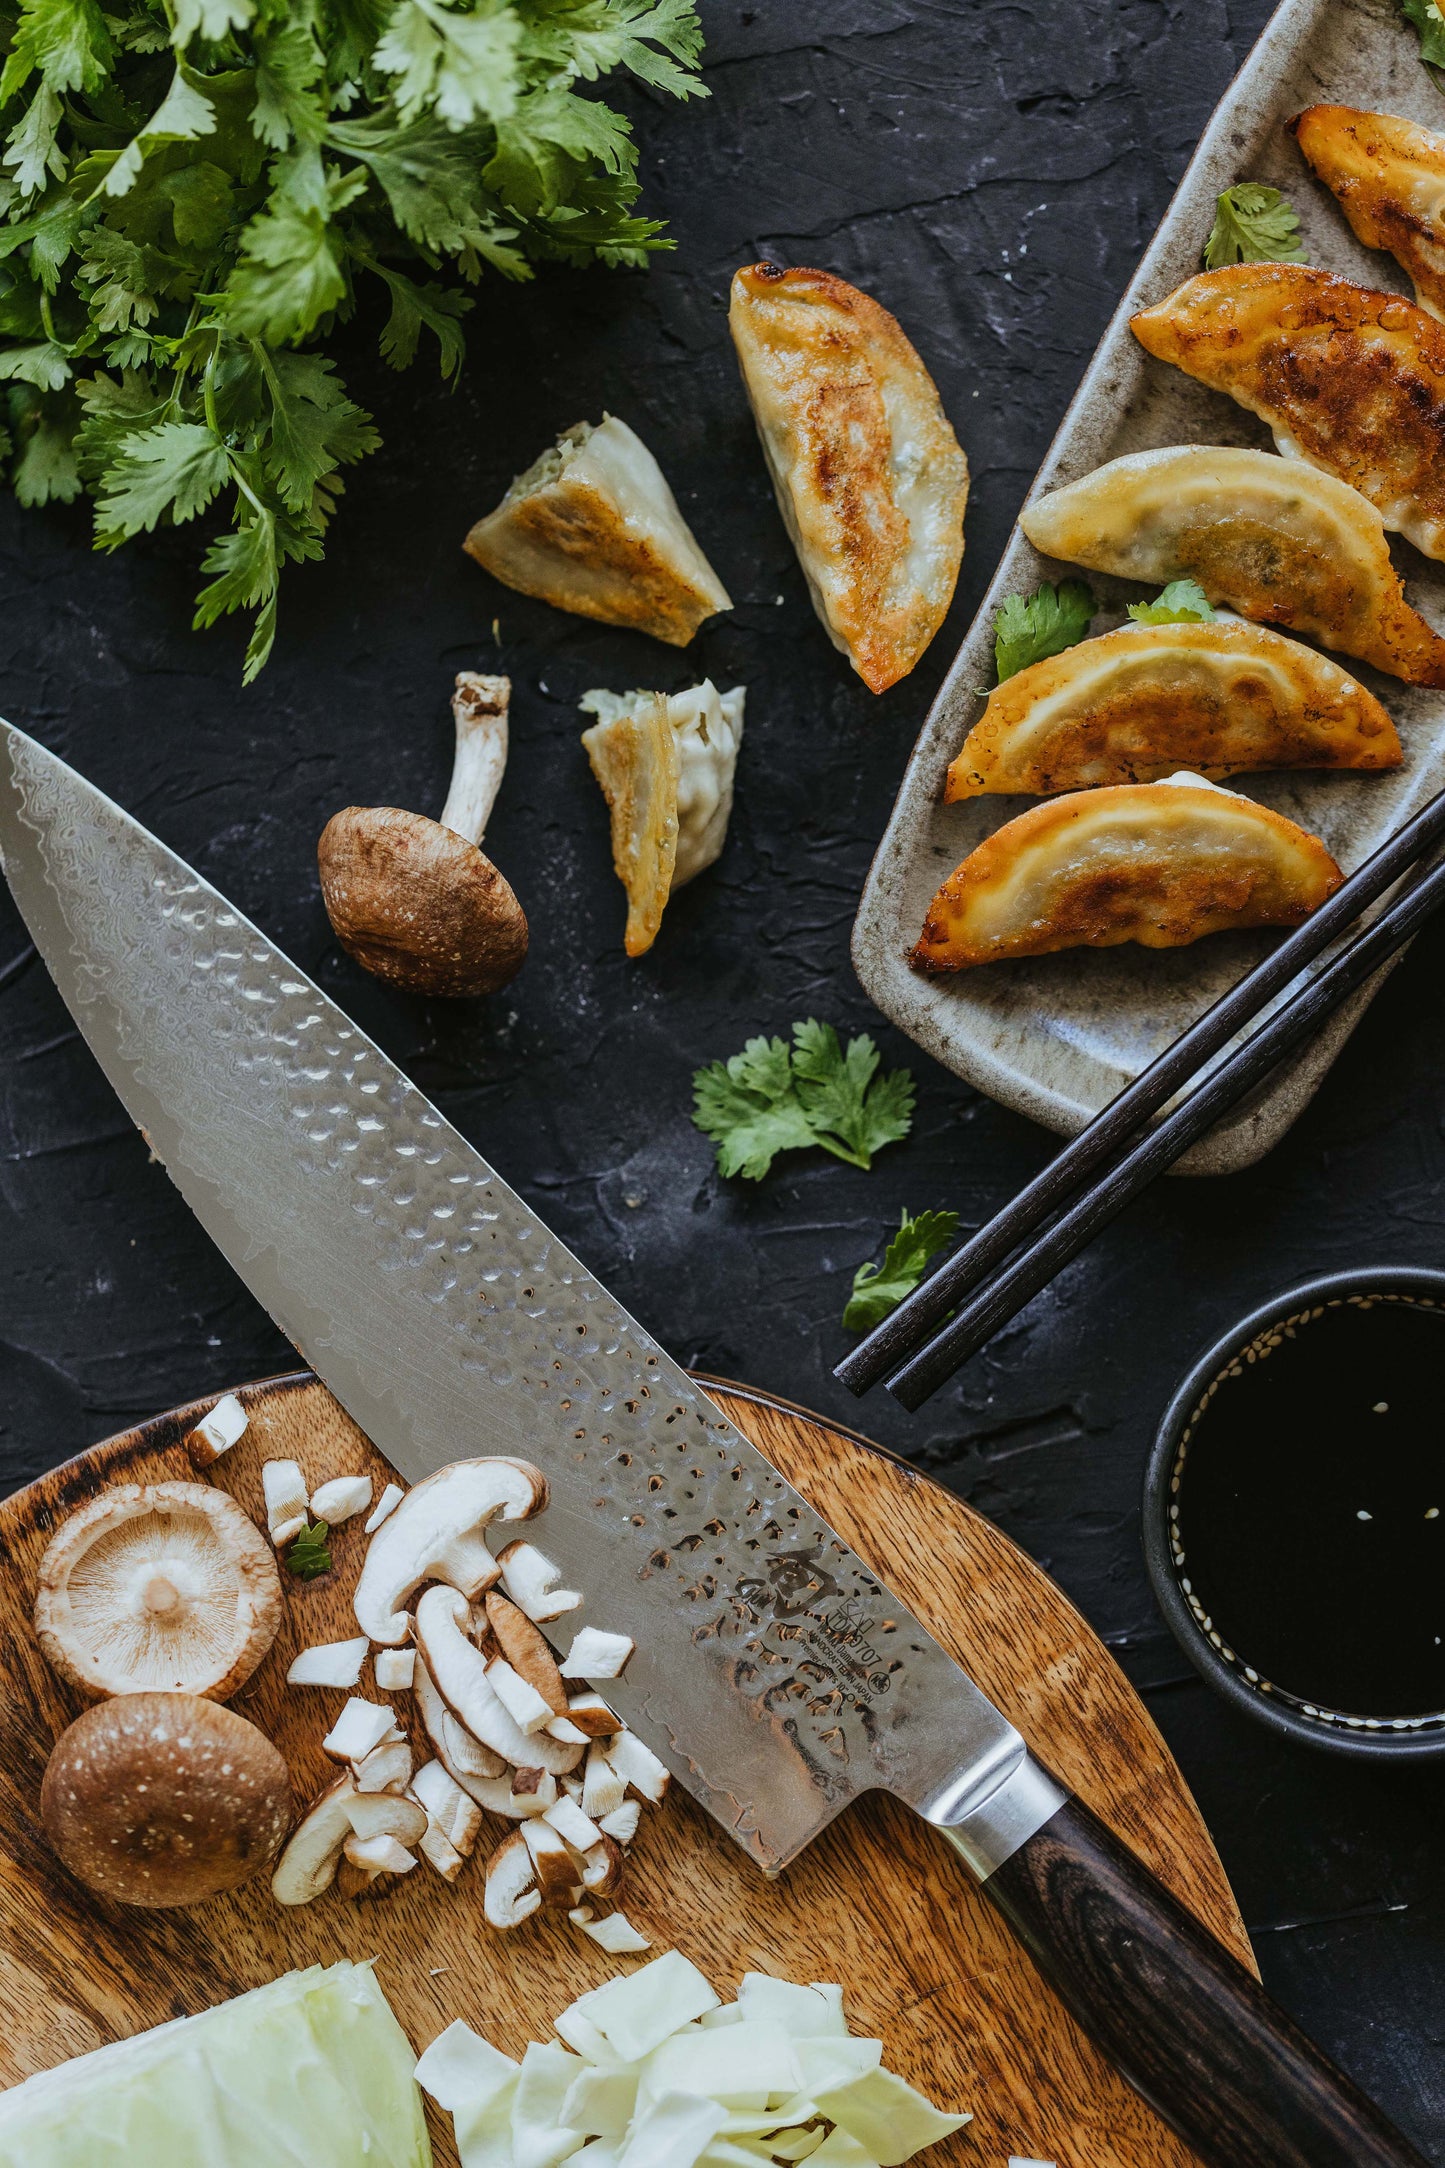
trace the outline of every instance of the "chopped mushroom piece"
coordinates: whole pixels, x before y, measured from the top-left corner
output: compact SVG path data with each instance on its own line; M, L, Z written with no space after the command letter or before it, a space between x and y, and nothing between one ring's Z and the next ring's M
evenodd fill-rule
M486 1674L489 1685L522 1732L527 1735L542 1729L551 1721L552 1713L548 1703L531 1683L519 1676L505 1658L498 1657L487 1663Z
M332 1729L322 1741L323 1751L336 1761L359 1762L395 1729L394 1713L389 1706L376 1704L359 1697L352 1697L347 1702Z
M628 1785L645 1799L655 1803L662 1802L670 1783L670 1774L664 1764L652 1753L635 1733L625 1729L608 1743L608 1760Z
M298 1463L293 1460L266 1461L261 1472L269 1533L276 1549L282 1549L307 1526L309 1501L305 1481Z
M521 1679L525 1680L541 1697L555 1717L566 1716L567 1692L553 1652L536 1625L513 1603L494 1589L484 1599L485 1616L506 1660Z
M441 1877L453 1883L474 1847L482 1819L480 1808L457 1785L438 1761L431 1761L418 1771L412 1782L412 1796L424 1806L428 1817L426 1830L419 1842L422 1854Z
M548 1722L544 1727L550 1737L569 1744L586 1744L592 1735L582 1730L568 1718L558 1717Z
M448 1464L414 1486L372 1539L355 1592L354 1608L358 1623L373 1641L398 1647L407 1640L411 1623L403 1606L425 1580L444 1582L470 1599L495 1583L500 1571L481 1534L493 1519L518 1520L544 1509L547 1497L546 1478L529 1463L504 1457L486 1457Z
M467 1790L472 1779L511 1779L510 1764L490 1747L474 1737L454 1715L436 1687L421 1656L417 1653L413 1676L413 1688L423 1724L445 1769Z
M60 1676L92 1697L147 1691L194 1692L220 1701L237 1692L273 1643L282 1617L282 1594L275 1560L258 1530L227 1494L202 1483L109 1486L61 1525L41 1557L34 1621L41 1650Z
M209 1467L238 1441L248 1427L249 1418L235 1394L227 1394L218 1399L208 1414L199 1421L183 1441L192 1463L199 1471Z
M641 1803L635 1799L626 1799L621 1806L604 1815L598 1825L602 1831L624 1845L631 1843L639 1825L641 1813Z
M649 1940L638 1931L623 1912L617 1911L599 1921L578 1922L587 1936L610 1954L631 1954L643 1951L651 1947Z
M589 1738L604 1737L620 1733L624 1727L621 1721L598 1693L587 1691L570 1697L567 1707L567 1721Z
M582 1802L584 1812L595 1821L601 1822L602 1818L623 1805L626 1794L626 1780L613 1766L608 1757L607 1747L601 1742L594 1742L588 1751L585 1769Z
M386 1485L374 1509L364 1524L364 1532L369 1535L374 1533L402 1501L406 1494L402 1486L392 1482Z
M373 1491L371 1478L363 1475L337 1477L325 1482L311 1495L310 1508L312 1516L332 1528L366 1510L371 1506Z
M317 1686L347 1690L358 1683L369 1647L368 1638L362 1637L305 1648L296 1656L287 1672L288 1684Z
M374 1666L375 1683L379 1689L387 1691L404 1691L412 1688L414 1679L415 1651L411 1649L385 1649L378 1652Z
M543 1624L582 1604L581 1592L557 1588L562 1572L535 1545L516 1538L497 1555L503 1585L509 1597L528 1618Z
M531 1857L534 1871L544 1907L564 1909L578 1901L583 1887L583 1871L560 1833L543 1818L532 1818L520 1824L520 1831Z
M353 1834L344 1839L343 1852L346 1860L375 1874L401 1875L409 1872L417 1863L415 1854L399 1843L390 1833L384 1833L364 1838Z
M602 1841L602 1831L570 1797L562 1795L546 1810L545 1818L574 1850L584 1854Z
M439 820L393 807L348 807L331 817L318 842L318 862L324 906L338 939L352 957L375 976L411 991L441 997L466 997L496 992L514 977L526 959L529 932L524 912L510 885L480 846L506 761L509 679L459 673L452 705L456 727L456 756L450 789Z
M584 1626L578 1632L560 1669L561 1678L592 1680L620 1676L636 1646L631 1637Z
M598 1842L583 1855L582 1887L591 1895L604 1896L613 1894L621 1884L624 1867L624 1857L620 1844L612 1837L599 1834Z
M489 1925L501 1931L514 1928L540 1908L542 1900L531 1856L522 1831L518 1829L504 1838L488 1861L485 1880L484 1917Z
M319 1795L291 1835L272 1878L273 1894L282 1905L308 1904L333 1883L348 1834L366 1837L389 1834L407 1848L420 1842L427 1825L426 1810L416 1801L386 1792L359 1794L350 1773L341 1775Z
M352 1764L358 1791L364 1793L374 1791L401 1791L406 1789L412 1777L413 1759L410 1745L399 1732L395 1738L384 1739L359 1761Z
M549 1739L544 1730L525 1735L495 1693L489 1679L487 1661L465 1633L470 1609L463 1595L441 1584L424 1591L415 1614L415 1633L420 1652L432 1680L449 1707L471 1733L518 1768L537 1765L557 1776L576 1765L582 1749Z

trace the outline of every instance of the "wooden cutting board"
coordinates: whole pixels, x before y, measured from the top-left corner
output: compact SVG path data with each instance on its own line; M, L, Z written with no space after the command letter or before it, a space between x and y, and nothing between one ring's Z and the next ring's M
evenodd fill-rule
M0 1674L0 2081L7 2084L106 2041L206 2007L298 1965L375 1955L382 1986L419 2050L457 2015L515 2054L571 1999L621 1968L559 1918L499 1936L482 1923L479 1853L452 1888L420 1866L384 1901L348 1905L333 1892L306 1909L277 1908L264 1879L189 1911L153 1912L111 1906L72 1879L49 1852L36 1820L40 1783L51 1743L81 1705L43 1662L29 1628L36 1566L53 1528L103 1482L195 1478L179 1441L212 1403L209 1397L99 1444L0 1506L0 1630L8 1657ZM645 1810L623 1902L658 1950L678 1946L730 1997L744 1969L843 1982L854 2030L883 2037L886 2061L947 2106L973 2109L975 2122L925 2158L935 2167L1003 2168L1011 2153L1078 2168L1181 2168L1193 2158L1083 2040L936 1833L879 1794L850 1809L771 1885L676 1784L664 1808ZM1244 1961L1252 1955L1222 1867L1185 1784L1146 1711L1105 1649L1050 1579L999 1531L934 1482L858 1439L758 1393L722 1385L720 1405L973 1673L1039 1751ZM284 1684L297 1648L355 1633L349 1598L366 1540L359 1521L334 1534L335 1573L308 1585L288 1581L288 1615L274 1649L234 1703L282 1746L303 1799L335 1773L318 1748L343 1695ZM388 1468L321 1385L306 1372L239 1389L251 1428L212 1474L264 1526L260 1469L265 1458L297 1458L311 1483L364 1470L383 1483ZM438 2162L454 2163L447 2118L432 2118Z

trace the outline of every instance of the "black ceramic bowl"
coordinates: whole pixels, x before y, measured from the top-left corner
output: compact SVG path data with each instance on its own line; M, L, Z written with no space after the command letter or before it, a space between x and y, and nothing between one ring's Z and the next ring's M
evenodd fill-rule
M1440 1313L1445 1310L1445 1272L1421 1268L1380 1266L1316 1279L1288 1290L1238 1323L1203 1355L1180 1384L1160 1424L1146 1474L1143 1525L1146 1562L1156 1598L1177 1641L1207 1683L1246 1714L1278 1733L1327 1752L1371 1760L1445 1759L1445 1705L1437 1714L1400 1717L1389 1711L1332 1710L1279 1687L1251 1663L1249 1650L1234 1648L1211 1615L1189 1575L1189 1519L1180 1520L1181 1486L1192 1442L1205 1453L1209 1434L1203 1420L1216 1392L1246 1364L1265 1359L1282 1332L1303 1343L1328 1308L1374 1298Z

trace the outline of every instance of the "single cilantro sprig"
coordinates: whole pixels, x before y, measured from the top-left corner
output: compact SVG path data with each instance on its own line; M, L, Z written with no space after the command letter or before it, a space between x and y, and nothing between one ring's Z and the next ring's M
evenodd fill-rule
M96 546L107 550L155 527L206 522L197 626L239 610L254 615L244 674L249 683L271 653L283 567L320 557L346 471L381 439L321 349L364 300L382 301L381 358L401 369L428 343L450 382L464 360L463 323L483 276L528 279L535 261L636 266L667 243L657 222L632 215L639 188L631 126L590 89L618 69L674 97L700 96L701 29L691 0L105 0L0 0L0 467L24 505L94 497Z
M329 1529L325 1521L317 1521L303 1529L292 1542L285 1555L285 1561L288 1571L305 1581L310 1581L332 1570L333 1561L328 1545Z
M995 616L995 660L999 684L1028 666L1062 652L1083 639L1098 606L1091 590L1084 582L1070 578L1056 587L1044 582L1029 598L1017 595L1007 597Z
M1434 71L1445 68L1445 18L1435 0L1401 0L1403 16L1417 29L1421 59L1430 71L1438 89L1444 87L1441 76Z
M910 1072L900 1069L879 1077L879 1051L867 1035L851 1038L844 1052L833 1027L810 1019L794 1024L792 1048L780 1038L749 1039L743 1052L695 1072L694 1124L715 1142L720 1173L760 1181L779 1152L816 1146L865 1171L879 1149L908 1135L915 1092Z
M1203 252L1204 265L1209 271L1231 264L1269 261L1303 263L1309 260L1300 238L1298 215L1278 188L1255 182L1240 182L1218 195L1215 220Z
M1170 582L1152 602L1131 604L1126 608L1129 618L1140 624L1155 625L1175 622L1188 623L1201 623L1213 621L1217 614L1198 582L1187 578Z
M960 1223L957 1211L924 1211L915 1218L903 1209L899 1230L888 1243L881 1266L868 1261L856 1268L852 1294L843 1314L843 1326L851 1332L872 1331L921 1281L930 1258L952 1240Z

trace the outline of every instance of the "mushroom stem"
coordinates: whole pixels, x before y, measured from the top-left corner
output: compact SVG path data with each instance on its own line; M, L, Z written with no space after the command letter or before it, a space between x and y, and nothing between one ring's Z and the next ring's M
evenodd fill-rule
M447 799L439 817L441 825L479 846L505 771L508 752L508 710L511 686L509 678L461 671L457 676L452 706L456 730L456 752Z
M158 1573L148 1580L142 1592L142 1602L146 1611L155 1615L163 1615L175 1609L180 1600L180 1594L173 1581L163 1574Z

